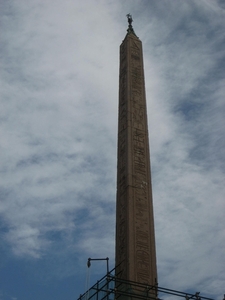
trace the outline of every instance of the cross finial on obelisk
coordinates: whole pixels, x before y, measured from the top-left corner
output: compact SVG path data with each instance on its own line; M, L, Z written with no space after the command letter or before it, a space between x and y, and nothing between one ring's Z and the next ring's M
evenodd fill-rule
M133 21L132 16L130 13L126 15L128 20L129 25L127 30L128 34L131 33L135 34L135 33L133 29L132 23Z
M127 16L129 25L131 25L133 21L132 16L130 13L125 16Z

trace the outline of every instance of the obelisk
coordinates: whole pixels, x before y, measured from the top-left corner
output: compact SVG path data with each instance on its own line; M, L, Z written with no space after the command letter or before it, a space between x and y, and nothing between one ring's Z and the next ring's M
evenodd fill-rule
M116 220L116 276L125 280L129 280L150 285L155 285L157 281L156 254L154 225L152 195L148 130L146 102L144 75L142 43L135 33L132 26L132 17L128 13L128 28L127 33L120 47L120 64L119 87L119 110L118 133L118 150L117 173L117 197Z

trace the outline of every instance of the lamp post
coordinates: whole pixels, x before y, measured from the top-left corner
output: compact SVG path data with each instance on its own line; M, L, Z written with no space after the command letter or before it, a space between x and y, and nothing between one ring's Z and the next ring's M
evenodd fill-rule
M105 258L98 258L94 259L92 258L88 258L87 264L88 268L91 266L91 261L95 261L106 260L107 268L107 275L109 272L109 258L107 257Z
M87 266L89 269L91 265L91 261L98 261L105 260L106 262L107 274L107 278L106 276L107 280L107 300L108 298L109 286L108 281L109 265L109 258L107 257L105 258L98 258L94 259L92 258L88 258L87 265Z

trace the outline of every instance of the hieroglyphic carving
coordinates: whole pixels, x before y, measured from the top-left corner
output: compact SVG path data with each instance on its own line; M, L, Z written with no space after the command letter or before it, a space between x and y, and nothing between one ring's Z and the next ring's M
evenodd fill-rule
M141 42L135 38L131 38L121 44L120 53L120 75L119 106L119 122L118 145L118 164L117 187L117 245L116 249L117 263L121 263L120 270L127 275L122 275L124 279L135 280L142 283L154 284L152 279L155 273L152 268L154 258L152 254L152 238L149 233L154 230L150 212L151 206L151 185L150 181L148 139L146 105L144 83ZM129 227L130 221L133 220L132 229Z
M117 189L118 187L117 194L117 234L117 256L120 257L120 262L125 260L126 256L127 238L126 232L127 230L127 225L126 221L127 217L127 210L126 208L127 196L125 192L126 182L125 169L122 165L123 163L121 159L119 159L118 162L118 176ZM125 154L124 142L121 140L122 141L118 150L118 154L121 153ZM124 262L120 267L125 271L125 267Z
M135 238L136 260L136 268L137 272L136 279L139 282L145 283L149 282L150 270L150 252L149 229L150 226L149 221L149 188L148 183L149 179L147 178L148 170L147 172L148 166L147 154L148 149L147 145L148 141L147 130L147 120L145 111L144 86L142 74L142 67L140 58L141 54L140 46L134 41L131 48L131 91L132 109L133 147L133 166L134 174L133 178L135 187L134 191L135 211Z
M119 93L120 93L119 97L120 99L119 116L119 131L124 129L126 127L127 115L126 95L127 83L127 70L126 51L126 46L127 45L123 44L120 49L120 59L121 57L120 66L120 88Z
M127 64L126 45L122 43L120 50L120 79L119 86L120 84L119 95L119 117L118 140L118 163L117 186L117 222L116 226L117 244L117 251L116 256L119 257L119 263L121 263L118 271L123 271L123 273L127 273L125 261L127 250L127 220L127 208L126 201L127 203L126 186L126 171L127 143L126 139L127 133L126 134L127 122Z
M131 51L131 55L132 59L136 60L140 60L140 53L141 55L140 46L134 41L132 42Z

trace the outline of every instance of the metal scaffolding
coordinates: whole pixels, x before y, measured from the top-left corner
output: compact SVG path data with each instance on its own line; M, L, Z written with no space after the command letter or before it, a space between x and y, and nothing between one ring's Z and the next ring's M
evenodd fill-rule
M200 296L200 292L196 292L195 294L187 293L161 287L157 285L152 286L131 281L123 280L115 276L115 268L107 273L104 277L99 280L88 290L82 295L77 300L134 300L138 299L143 300L148 300L153 299L157 300L172 299L168 296L176 296L182 298L186 300L214 300L211 298Z

